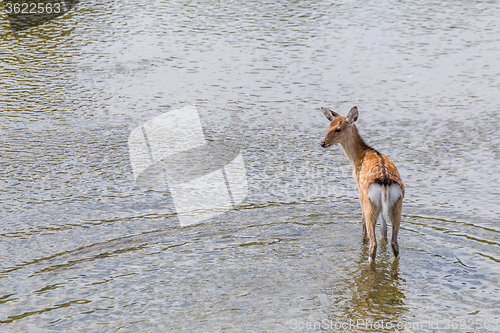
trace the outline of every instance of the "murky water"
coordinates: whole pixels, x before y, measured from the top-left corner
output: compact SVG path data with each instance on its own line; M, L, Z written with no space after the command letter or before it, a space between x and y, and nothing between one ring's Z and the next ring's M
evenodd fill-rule
M4 332L37 331L211 332L368 331L500 331L500 206L499 202L500 118L498 96L500 89L500 5L499 1L398 2L394 1L333 3L324 1L232 2L191 1L121 2L81 1L72 12L48 24L12 35L3 16L0 50L0 166L1 231L0 236L0 330ZM134 185L127 144L129 132L146 121L171 110L196 104L207 140L228 140L242 148L250 193L237 209L197 225L180 228L169 192L144 191ZM318 146L328 124L318 107L328 105L343 115L355 104L361 112L358 127L367 142L395 160L407 188L399 239L402 259L394 262L390 248L381 245L374 268L366 266L367 246L361 236L361 215L350 164L339 147L325 150Z

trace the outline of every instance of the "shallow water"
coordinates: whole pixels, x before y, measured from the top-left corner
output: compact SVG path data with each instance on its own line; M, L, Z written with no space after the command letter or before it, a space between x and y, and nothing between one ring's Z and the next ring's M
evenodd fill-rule
M498 96L500 85L499 2L354 2L296 1L271 3L255 2L140 2L110 3L81 1L73 11L50 23L12 35L3 16L0 50L1 229L0 236L0 328L1 332L30 331L278 332L301 331L500 331L500 259L499 196L500 152ZM127 144L129 133L146 121L171 110L195 104L208 140L227 140L241 147L250 191L243 203L233 210L198 225L180 227L169 192L145 191L134 185ZM361 235L361 214L350 164L339 147L324 150L318 147L328 124L318 107L329 106L344 115L355 104L361 111L357 126L367 142L393 159L407 186L399 241L402 259L394 262L390 248L381 244L374 267L366 266L367 246Z

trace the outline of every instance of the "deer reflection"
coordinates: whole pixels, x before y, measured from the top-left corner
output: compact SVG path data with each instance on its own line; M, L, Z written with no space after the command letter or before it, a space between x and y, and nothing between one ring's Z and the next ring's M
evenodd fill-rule
M332 313L339 315L338 307L342 307L342 318L360 323L364 321L375 322L381 320L395 323L400 321L402 316L408 309L405 304L405 298L404 291L405 280L399 276L399 260L392 257L384 246L381 247L380 256L380 260L371 266L366 264L366 259L368 252L368 247L365 243L356 263L351 269L350 278L340 282L344 285L339 289L339 285L332 286L335 290L344 289L345 299L338 299L333 303L336 303L336 309ZM363 242L367 243L366 238Z

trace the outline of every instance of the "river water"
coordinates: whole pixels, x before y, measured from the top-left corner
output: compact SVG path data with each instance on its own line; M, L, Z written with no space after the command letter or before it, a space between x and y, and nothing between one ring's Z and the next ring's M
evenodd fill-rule
M27 332L215 332L390 331L500 331L500 193L498 188L500 169L499 105L500 77L500 1L342 1L190 1L82 1L68 14L38 27L12 34L5 13L2 17L0 48L0 332ZM236 208L198 224L181 227L169 191L143 190L134 184L127 139L133 129L166 112L192 105L196 106L206 140L228 140L242 149L249 194ZM395 262L390 249L381 243L374 267L366 265L368 247L361 234L361 213L351 166L339 146L325 150L318 146L328 125L319 108L325 105L344 115L356 104L360 114L357 125L365 141L393 159L407 188L399 238L401 259Z

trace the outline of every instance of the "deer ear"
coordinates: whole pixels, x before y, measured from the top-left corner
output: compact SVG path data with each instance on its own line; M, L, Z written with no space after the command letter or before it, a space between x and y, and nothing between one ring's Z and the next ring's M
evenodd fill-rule
M323 107L321 107L321 109L328 120L331 121L336 117L340 115L331 110Z
M348 122L352 124L353 123L358 119L358 109L355 105L349 112L347 116Z

